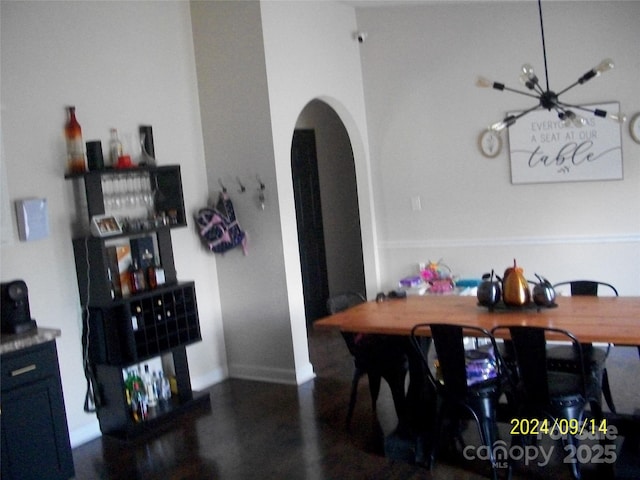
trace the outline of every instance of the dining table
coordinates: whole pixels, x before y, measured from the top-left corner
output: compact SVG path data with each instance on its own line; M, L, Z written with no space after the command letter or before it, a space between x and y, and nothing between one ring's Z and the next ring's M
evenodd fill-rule
M556 328L569 331L582 343L608 343L624 346L640 346L640 296L601 297L583 296L559 296L552 307L538 307L534 305L522 307L506 307L500 304L491 309L480 305L474 296L434 295L420 296L416 295L382 301L369 301L316 321L312 326L316 329L337 329L344 332L372 333L409 336L414 325L421 323L444 323L474 326L490 330L498 326L518 325Z
M589 296L558 296L553 306L539 308L535 305L520 307L509 307L499 304L492 308L479 305L476 296L444 295L411 295L399 298L387 298L383 301L367 301L314 322L313 329L374 334L397 335L408 339L414 326L421 323L445 323L480 327L490 331L495 327L516 325L557 328L571 332L582 343L607 343L616 345L637 347L640 355L640 296L599 297ZM410 382L407 396L408 422L421 424L424 420L415 414L423 409L420 405L421 391L424 387L421 370L412 348L408 347L410 370ZM637 415L625 415L615 414L615 418L621 434L625 431L637 432L640 420ZM499 329L495 337L509 334L507 329ZM640 453L640 448L635 448L634 456ZM416 460L421 455L416 447ZM397 431L403 429L400 422Z

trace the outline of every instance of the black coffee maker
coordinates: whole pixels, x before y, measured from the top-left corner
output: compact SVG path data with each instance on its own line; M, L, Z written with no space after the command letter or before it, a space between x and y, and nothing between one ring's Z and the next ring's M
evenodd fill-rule
M15 334L24 333L37 328L36 321L31 319L29 305L27 284L22 280L16 280L0 284L1 320L1 330L2 334Z

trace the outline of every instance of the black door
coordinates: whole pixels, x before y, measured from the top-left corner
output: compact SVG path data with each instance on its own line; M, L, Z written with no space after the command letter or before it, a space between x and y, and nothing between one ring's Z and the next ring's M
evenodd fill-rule
M293 183L296 211L301 268L306 318L309 323L327 314L326 303L329 294L320 193L316 150L315 135L314 130L298 129L294 131L291 154Z

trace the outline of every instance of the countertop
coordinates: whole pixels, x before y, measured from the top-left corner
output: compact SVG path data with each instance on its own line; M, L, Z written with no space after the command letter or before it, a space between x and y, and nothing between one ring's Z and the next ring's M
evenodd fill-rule
M36 328L36 329L20 334L4 334L0 335L0 354L5 354L13 352L50 341L61 335L61 330L49 328Z

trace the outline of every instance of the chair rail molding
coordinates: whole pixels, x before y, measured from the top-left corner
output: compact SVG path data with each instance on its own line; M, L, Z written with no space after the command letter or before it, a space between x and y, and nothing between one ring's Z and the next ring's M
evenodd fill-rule
M446 247L453 248L488 247L503 246L526 245L534 246L562 244L601 244L640 243L640 233L622 233L618 234L596 235L572 235L517 237L503 237L431 239L427 240L413 240L381 241L379 245L380 250L396 250L430 248L442 248Z

